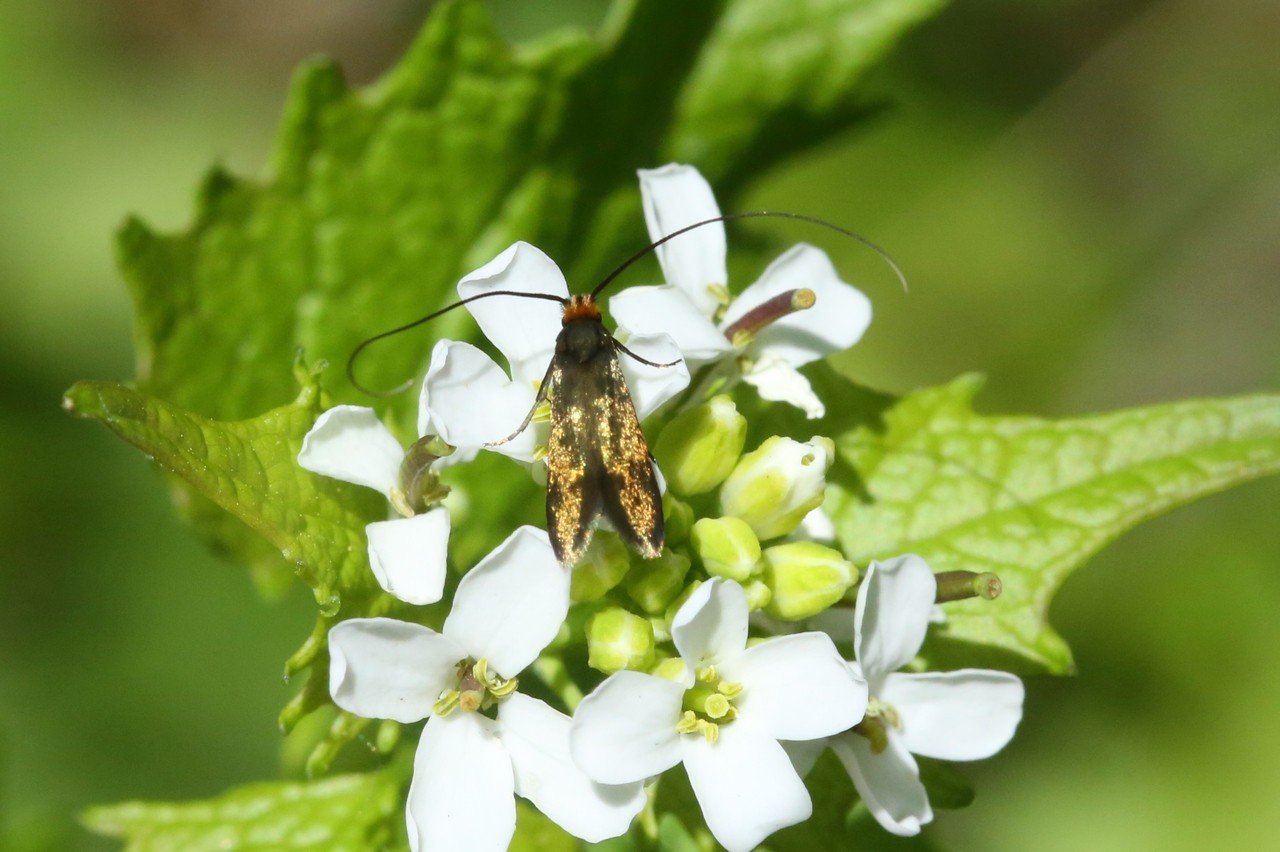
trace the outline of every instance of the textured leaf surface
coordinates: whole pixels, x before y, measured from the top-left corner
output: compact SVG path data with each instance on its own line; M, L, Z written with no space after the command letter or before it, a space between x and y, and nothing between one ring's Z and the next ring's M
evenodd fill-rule
M306 384L294 402L250 420L229 423L210 420L126 387L108 383L82 382L69 389L63 403L72 414L100 421L127 442L142 450L186 486L186 493L221 509L220 517L237 519L272 546L275 566L289 566L312 590L320 610L312 634L286 664L286 675L314 665L313 674L284 720L288 726L307 710L327 701L327 629L338 616L385 614L403 607L377 587L367 562L364 524L386 517L386 499L375 492L308 473L295 464L302 439L323 407L318 384L304 373Z
M849 468L836 469L827 504L836 519L841 544L859 564L908 551L923 555L935 570L995 571L1003 582L1003 594L994 602L975 600L947 605L947 620L925 651L940 665L986 661L1007 668L1065 673L1073 667L1069 650L1047 622L1050 599L1067 576L1107 542L1142 521L1207 494L1280 469L1280 397L1272 395L1190 401L1061 421L976 415L970 405L981 381L969 375L948 385L911 394L883 414L878 425L860 427L837 437L838 453Z
M361 852L388 847L402 830L403 784L387 772L338 776L320 781L293 783L267 783L241 787L209 801L184 803L154 803L132 802L94 808L83 814L84 823L94 832L125 840L128 852L214 852L218 850L317 850Z

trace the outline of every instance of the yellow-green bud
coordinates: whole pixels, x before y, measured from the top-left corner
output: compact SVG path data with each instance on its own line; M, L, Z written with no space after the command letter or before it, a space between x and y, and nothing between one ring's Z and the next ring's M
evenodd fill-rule
M787 620L797 620L816 615L840 600L857 579L857 570L840 552L814 542L793 542L766 548L763 554L765 566L762 578L772 591L772 598L765 608L770 615Z
M611 607L597 612L588 623L586 634L588 650L588 665L608 675L624 669L646 670L653 663L654 641L652 629L648 620L619 607Z
M750 576L760 560L761 552L759 541L749 525L743 519L732 517L699 519L693 526L691 536L693 546L708 574L744 583Z
M683 583L691 564L687 557L665 549L657 559L640 562L627 576L625 587L629 596L647 613L662 613L670 602L682 591Z
M663 497L665 540L666 545L670 547L676 547L683 544L687 541L695 516L694 510L686 503L675 497L668 491Z
M755 578L742 585L746 596L749 611L755 611L765 609L772 599L772 591L762 579Z
M794 531L806 514L822 504L825 490L825 474L834 457L834 444L830 439L816 436L804 444L789 438L775 436L769 438L757 449L743 456L719 491L724 514L738 517L747 522L762 542Z
M625 543L615 534L605 531L599 531L594 536L583 557L572 567L570 597L573 602L593 601L601 598L620 582L627 573L630 563L629 551Z
M670 680L680 682L686 677L688 670L687 664L680 657L668 657L657 662L650 668L648 673Z
M654 455L671 491L684 496L691 496L707 492L719 485L730 473L745 443L747 423L728 395L720 395L703 404L680 413L663 429L654 446Z

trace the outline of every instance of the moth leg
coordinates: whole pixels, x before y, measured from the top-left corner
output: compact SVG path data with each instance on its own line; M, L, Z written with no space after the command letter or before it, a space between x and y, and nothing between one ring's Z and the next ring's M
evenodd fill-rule
M484 443L486 448L499 446L509 442L522 433L529 425L537 409L547 398L551 383L555 362L553 358L543 378L533 404L521 424L510 434L504 438Z
M678 359L674 361L665 363L659 363L650 361L636 354L630 350L622 343L614 339L613 342L616 347L636 361L642 364L657 368L669 368L681 363L684 359Z

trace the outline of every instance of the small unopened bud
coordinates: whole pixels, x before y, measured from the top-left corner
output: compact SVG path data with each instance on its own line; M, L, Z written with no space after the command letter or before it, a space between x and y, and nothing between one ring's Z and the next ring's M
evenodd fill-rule
M648 673L666 679L682 683L688 672L688 665L679 657L668 657L659 661L650 667Z
M626 669L645 670L652 664L655 644L652 629L648 620L619 607L611 607L596 613L588 623L586 633L588 652L588 664L594 669L609 674Z
M687 557L665 549L657 559L641 561L627 575L625 586L628 595L647 613L661 613L682 590L684 581L691 564Z
M626 544L615 534L600 530L593 538L582 558L572 566L570 594L571 602L580 602L596 600L604 596L626 576L630 563L630 557Z
M720 495L723 514L739 517L748 523L761 541L782 536L794 530L808 513L822 504L825 490L825 475L834 458L834 444L829 438L815 437L804 443L788 438L775 436L768 439L757 449L743 456L721 487Z
M733 468L744 445L747 427L746 419L739 413L730 397L720 395L703 404L681 412L661 432L654 446L654 456L667 481L670 490L683 496L691 496L707 492L723 482Z
M454 448L436 436L427 436L414 443L406 453L401 463L399 474L399 492L393 495L397 510L407 516L422 512L442 501L449 492L449 487L442 484L431 468L433 462L454 452Z
M688 504L673 496L669 489L663 496L663 504L665 535L665 541L668 547L678 547L687 541L695 516L693 508Z
M988 600L994 600L1002 592L1002 583L998 575L991 572L978 573L969 571L955 570L936 574L937 588L935 603L944 603L978 597Z
M816 295L812 289L801 288L780 293L753 308L733 323L724 329L725 336L736 346L745 345L761 330L780 319L793 313L813 307L816 301Z
M738 517L700 518L693 526L691 534L692 544L708 574L743 583L750 577L760 559L761 551L759 541L749 525Z
M773 593L765 612L784 620L798 620L818 614L839 601L857 579L856 568L840 552L813 542L790 542L765 549L763 579Z
M758 578L754 578L742 585L746 597L749 611L758 611L766 608L772 599L773 592L764 581Z

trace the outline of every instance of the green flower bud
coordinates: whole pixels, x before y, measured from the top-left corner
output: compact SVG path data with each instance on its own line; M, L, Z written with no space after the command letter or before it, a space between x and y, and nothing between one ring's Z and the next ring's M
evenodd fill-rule
M747 522L761 541L782 536L794 530L806 514L822 504L825 490L825 474L834 457L834 444L830 439L816 436L806 443L783 437L775 436L768 439L757 449L743 456L721 488L720 497L724 514L738 517Z
M681 412L663 429L654 446L654 455L670 489L683 496L697 495L714 489L729 475L745 443L747 423L728 395L720 395L703 404Z
M588 665L608 675L624 669L646 670L652 663L654 656L654 636L648 620L619 607L611 607L597 612L587 624Z
M663 498L663 503L665 535L665 543L670 547L676 547L686 542L690 532L690 528L694 521L695 514L691 506L675 497L668 491Z
M766 583L757 577L743 584L749 611L755 611L765 609L772 599L773 592Z
M668 657L657 662L650 668L648 673L674 681L680 682L686 677L688 670L687 664L679 657Z
M743 519L733 517L699 519L693 526L691 536L693 546L707 572L712 575L744 583L751 575L761 556L760 544L752 529Z
M763 580L772 591L772 598L765 609L770 615L787 620L798 620L815 615L840 600L857 579L857 570L840 552L814 542L791 542L764 549L763 555L765 563Z
M670 602L682 591L683 583L691 564L687 557L665 549L657 559L641 561L628 575L625 586L628 595L647 613L662 613Z
M627 573L631 561L627 546L616 534L600 531L595 534L584 555L572 568L570 596L573 602L598 600L618 584Z

